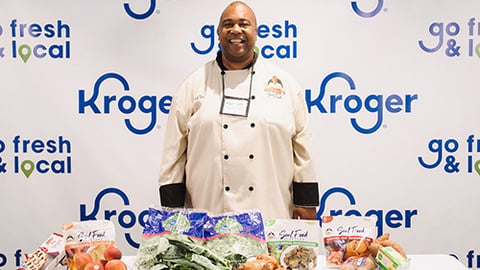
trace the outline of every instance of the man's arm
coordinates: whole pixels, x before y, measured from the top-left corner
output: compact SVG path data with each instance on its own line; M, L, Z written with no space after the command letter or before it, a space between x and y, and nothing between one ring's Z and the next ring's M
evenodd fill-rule
M316 212L316 208L314 207L294 207L293 210L293 214L292 218L295 219L317 220Z

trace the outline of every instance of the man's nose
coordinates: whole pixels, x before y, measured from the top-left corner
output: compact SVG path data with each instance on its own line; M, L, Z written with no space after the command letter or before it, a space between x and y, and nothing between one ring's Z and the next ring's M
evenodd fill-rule
M241 32L241 28L239 24L234 24L232 28L232 32L239 33L237 32Z

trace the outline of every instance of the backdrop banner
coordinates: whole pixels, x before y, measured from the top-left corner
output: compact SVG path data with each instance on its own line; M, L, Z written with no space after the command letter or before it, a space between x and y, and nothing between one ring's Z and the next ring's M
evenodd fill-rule
M388 232L411 254L452 254L470 269L480 269L480 239L478 231L480 203L480 108L479 74L480 66L480 1L476 0L385 0L253 1L246 1L256 11L259 27L257 47L260 56L279 65L293 75L305 90L305 99L313 129L314 143L312 150L321 191L318 215L370 216L375 219L378 235ZM0 269L13 269L53 233L61 233L61 225L68 222L107 218L115 224L117 245L128 255L135 255L140 242L148 207L159 205L158 180L166 121L174 91L189 74L206 62L214 58L219 47L216 33L219 16L229 1L153 0L66 1L62 0L1 0L0 5L0 112L2 119L0 134L0 196L3 209L0 248Z

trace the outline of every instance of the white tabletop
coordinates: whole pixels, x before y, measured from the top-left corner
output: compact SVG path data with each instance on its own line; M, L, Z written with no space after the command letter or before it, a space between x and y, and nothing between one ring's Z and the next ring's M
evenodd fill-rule
M467 269L462 263L455 258L449 255L441 254L437 254L433 255L413 255L409 257L411 257L410 266L410 270L431 269L459 270L462 269L464 270Z
M458 260L453 257L449 255L441 254L431 254L427 255L407 255L410 260L410 265L409 270L466 270L467 268L461 264ZM320 256L318 259L319 265L317 270L329 269L326 266L326 261L324 256Z
M432 269L437 270L466 270L467 268L461 264L458 260L451 256L442 254L430 254L428 255L409 255L410 263L409 270L428 270ZM127 264L128 270L136 270L135 263L135 256L124 256L123 261ZM320 256L318 259L319 264L316 270L322 270L326 269L326 261L324 256Z

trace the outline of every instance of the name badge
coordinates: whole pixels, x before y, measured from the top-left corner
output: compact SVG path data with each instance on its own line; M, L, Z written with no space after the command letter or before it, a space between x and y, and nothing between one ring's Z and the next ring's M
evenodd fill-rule
M220 112L221 114L246 117L248 116L249 107L250 103L250 99L246 98L240 98L236 97L224 96L221 107Z

